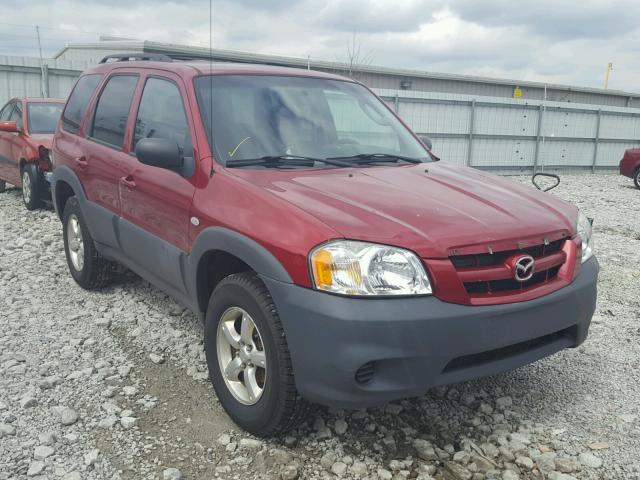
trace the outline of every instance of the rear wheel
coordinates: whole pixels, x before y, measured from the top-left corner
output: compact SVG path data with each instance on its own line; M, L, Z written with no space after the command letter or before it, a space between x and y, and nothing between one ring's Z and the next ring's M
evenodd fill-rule
M637 188L640 189L640 168L639 168L635 171L634 178L634 182Z
M116 270L116 265L103 257L97 250L84 220L77 198L75 196L68 199L65 206L63 216L63 239L68 266L73 279L83 288L89 290L99 289L109 282Z
M6 189L6 183L4 181L0 180L0 193L4 193Z
M34 210L38 208L42 205L42 186L41 177L36 166L32 164L26 164L22 171L22 195L25 206L28 210Z
M259 436L271 436L283 433L295 426L306 411L306 404L296 391L290 355L282 326L276 308L268 291L260 279L253 273L233 274L221 281L210 298L205 327L205 348L210 376L215 390L222 405L234 422L247 431Z

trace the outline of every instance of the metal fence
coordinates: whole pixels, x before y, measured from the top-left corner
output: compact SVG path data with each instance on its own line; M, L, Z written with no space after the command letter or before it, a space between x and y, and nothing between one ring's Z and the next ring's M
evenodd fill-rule
M616 168L626 148L640 147L640 109L634 108L577 104L572 103L399 90L374 89L417 133L432 136L435 151L444 161L505 173L527 172L545 170L571 170L596 171ZM45 60L48 65L40 65L39 59L27 57L0 57L0 105L15 96L37 96L66 97L80 73L88 66L86 61Z
M45 96L59 98L66 98L80 73L87 68L86 62L59 61L48 59L41 66L40 59L29 57L0 56L0 104L2 105L11 98L28 96L33 97Z
M418 133L429 135L433 140L435 153L448 162L507 173L553 170L557 171L578 170L591 171L615 169L626 148L640 147L640 109L543 101L470 96L451 94L412 92L397 90L376 90L378 94Z

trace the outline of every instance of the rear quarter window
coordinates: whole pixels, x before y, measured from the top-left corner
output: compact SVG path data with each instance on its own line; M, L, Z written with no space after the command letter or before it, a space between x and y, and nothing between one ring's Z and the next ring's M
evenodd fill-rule
M70 96L63 114L62 121L62 125L64 130L71 133L77 133L80 127L80 124L87 108L89 102L102 76L101 74L91 74L80 77L73 90Z

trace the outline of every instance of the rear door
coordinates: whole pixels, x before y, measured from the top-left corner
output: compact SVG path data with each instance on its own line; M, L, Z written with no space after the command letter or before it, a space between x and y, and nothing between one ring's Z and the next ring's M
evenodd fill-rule
M144 84L138 105L134 112L135 120L130 147L130 153L123 161L125 173L121 179L119 191L121 200L122 216L120 232L122 245L125 255L162 283L182 292L186 292L180 264L189 248L189 226L192 201L195 191L193 174L182 175L173 171L140 163L135 156L135 145L143 138L167 138L176 142L191 162L194 156L192 129L193 122L185 106L185 89L181 78L168 72L147 75L143 80Z
M19 131L18 133L6 133L7 136L5 142L7 163L6 161L4 174L8 182L17 186L21 186L21 181L19 167L20 156L25 142L23 130L24 126L24 106L22 100L16 100L12 111L9 117L9 121L15 121Z
M0 131L0 180L9 181L8 172L11 168L12 162L10 158L11 147L11 138L17 134L13 133ZM15 102L10 100L0 111L0 121L9 121Z
M97 97L93 111L86 129L87 144L85 150L85 160L82 168L85 173L84 184L88 200L116 215L120 215L119 180L125 172L122 159L127 157L125 150L125 139L132 102L139 78L138 73L124 72L118 70L106 79Z

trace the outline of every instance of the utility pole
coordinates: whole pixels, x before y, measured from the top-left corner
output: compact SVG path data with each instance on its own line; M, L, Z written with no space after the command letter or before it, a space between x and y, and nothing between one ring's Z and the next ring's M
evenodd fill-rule
M604 89L608 89L608 85L610 76L610 73L613 69L613 63L611 62L609 62L606 70L604 84Z
M43 59L42 52L40 33L38 24L36 26L36 30L39 52L40 65L41 73L41 97L48 97L48 86L45 84L48 83L48 79L46 77Z

